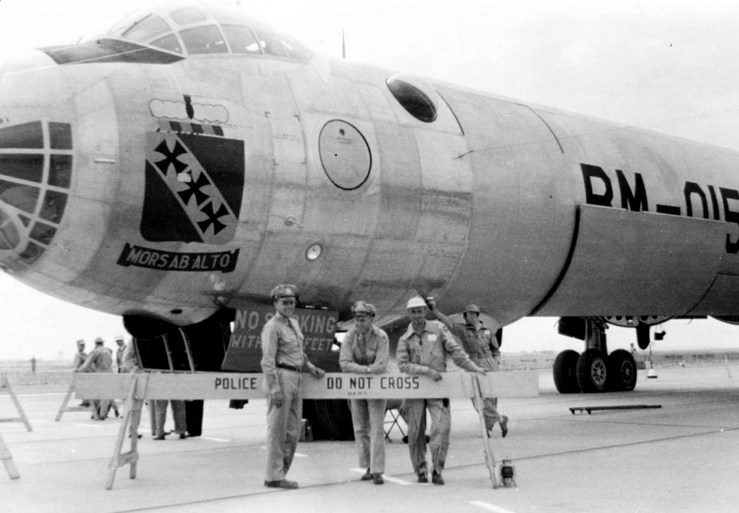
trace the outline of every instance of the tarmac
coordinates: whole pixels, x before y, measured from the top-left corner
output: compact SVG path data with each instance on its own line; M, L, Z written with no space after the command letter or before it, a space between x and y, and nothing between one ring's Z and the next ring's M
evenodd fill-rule
M300 482L299 490L266 489L263 484L266 401L253 400L242 410L228 409L228 401L206 401L202 436L180 440L170 435L165 441L153 441L149 430L142 430L137 478L130 480L128 466L118 470L112 491L104 489L120 420L93 421L87 412L68 412L54 422L66 390L59 386L14 388L34 430L29 433L22 423L0 423L0 430L21 476L11 480L0 464L0 509L3 513L170 512L379 512L405 510L514 513L545 512L737 512L739 505L739 365L657 368L657 379L648 379L641 370L635 392L564 395L556 393L549 370L540 375L540 396L532 398L500 400L499 410L510 417L508 436L504 439L496 426L492 440L496 458L509 457L516 471L515 486L493 490L486 465L477 414L468 401L453 400L451 442L442 486L416 483L400 430L393 426L386 448L386 484L379 486L358 480L365 469L359 469L353 442L301 442L288 478ZM569 408L653 405L661 408L602 410L572 414ZM0 419L18 415L8 395L0 392ZM148 415L143 416L141 428L149 428Z

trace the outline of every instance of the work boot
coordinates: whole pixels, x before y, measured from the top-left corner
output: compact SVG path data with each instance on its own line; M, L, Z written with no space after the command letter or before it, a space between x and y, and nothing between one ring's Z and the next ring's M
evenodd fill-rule
M432 479L433 484L438 485L443 485L445 484L443 479L440 473L438 473L434 471L433 470Z
M369 468L368 468L365 474L364 473L360 479L361 481L365 481L372 480L373 478L373 474L371 473Z
M380 473L374 473L373 476L373 481L375 485L380 485L384 484L384 480L382 474Z
M426 472L419 472L418 475L418 483L428 483L428 480Z
M152 438L155 440L165 440L165 435L163 434L159 435L157 435Z
M265 480L264 483L265 487L271 488L292 489L298 489L298 483L294 481L291 481L284 479L280 480L269 481Z
M506 437L508 430L507 426L508 418L507 416L503 415L501 420L500 421L500 425L502 433L502 437Z

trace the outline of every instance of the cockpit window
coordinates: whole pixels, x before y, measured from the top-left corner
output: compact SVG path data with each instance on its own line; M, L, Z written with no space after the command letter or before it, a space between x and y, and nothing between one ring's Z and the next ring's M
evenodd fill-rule
M256 34L259 42L259 44L265 54L281 57L287 57L287 54L280 41L275 34L263 28L254 28Z
M183 53L179 42L174 34L171 34L155 40L148 44L152 46L176 53Z
M189 54L203 54L224 53L228 52L225 42L218 28L214 25L208 25L191 29L187 29L180 32L181 37Z
M131 41L139 43L145 43L157 36L171 31L166 22L160 17L152 14L136 23L122 34L122 37Z
M122 40L163 50L170 53L196 55L230 53L244 55L263 55L296 60L304 62L310 59L311 51L292 38L275 32L270 28L250 18L238 9L224 6L207 5L178 7L170 11L139 11L125 18L104 33L86 41L92 43L105 39L112 40Z
M285 35L281 35L281 40L284 47L288 53L289 57L298 60L307 61L310 57L310 52L304 47L299 43L293 39Z
M262 53L258 42L254 34L250 28L245 26L229 25L223 25L222 28L230 45L232 53L260 54Z
M206 21L207 17L201 10L196 7L190 6L172 11L169 16L176 24L183 26Z

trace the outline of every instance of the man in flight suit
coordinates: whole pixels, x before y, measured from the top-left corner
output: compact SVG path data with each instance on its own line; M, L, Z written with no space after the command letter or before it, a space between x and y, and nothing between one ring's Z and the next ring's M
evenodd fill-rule
M114 340L117 346L116 353L116 359L117 373L121 373L124 372L123 367L123 355L125 348L125 344L123 335L117 335Z
M88 355L85 351L85 341L81 339L76 342L77 347L77 351L75 354L73 362L74 370L77 371L85 362L88 356ZM89 407L91 403L87 400L83 400L79 406L82 407Z
M104 340L100 337L95 338L95 347L88 356L83 365L79 367L76 372L112 373L112 351L104 346ZM94 400L95 411L92 418L95 420L105 420L111 407L111 400L104 399L102 400ZM112 401L116 412L117 417L119 414L114 401Z
M437 381L442 379L442 373L446 371L446 357L450 355L455 364L468 371L484 374L484 370L471 361L465 352L453 339L439 322L426 320L426 301L420 297L414 297L407 302L407 309L411 322L406 332L399 340L396 354L400 371L410 374L425 375ZM403 412L408 428L408 443L412 465L420 483L428 483L426 458L425 421L427 408L431 419L430 445L433 468L432 483L439 485L444 485L442 474L448 449L451 424L450 405L448 399L413 399L404 401Z
M346 334L342 342L339 361L342 371L361 374L381 374L386 372L389 358L389 341L385 331L372 325L376 312L374 305L359 300L352 307L355 324ZM350 403L356 444L359 455L359 465L368 469L360 480L373 480L374 484L379 485L384 484L383 475L385 463L384 428L384 419L386 412L386 399L352 399Z
M261 363L264 379L263 387L268 400L267 423L267 463L264 483L266 487L290 489L298 488L298 483L285 479L292 462L299 438L302 413L302 399L299 394L299 385L304 373L308 373L315 379L323 378L325 372L308 361L303 349L304 338L297 319L292 317L296 306L298 292L296 286L279 284L270 292L277 313L264 326L261 336L261 341L263 356Z
M465 323L456 323L437 309L433 299L428 299L428 304L435 317L445 325L459 340L472 361L480 367L488 371L499 371L500 353L499 344L495 332L483 326L479 318L481 310L475 305L468 305L463 312ZM508 417L497 412L497 398L484 398L483 413L487 430L490 433L497 421L500 425L503 437L507 436L507 427Z

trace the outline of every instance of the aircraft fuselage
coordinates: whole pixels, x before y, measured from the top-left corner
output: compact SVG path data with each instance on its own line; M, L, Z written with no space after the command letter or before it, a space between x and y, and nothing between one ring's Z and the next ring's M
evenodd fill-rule
M477 303L504 325L527 315L575 316L624 315L737 315L739 283L739 154L725 150L385 70L312 56L304 61L227 53L145 61L77 59L72 48L28 52L4 63L0 71L0 204L2 211L2 267L14 277L38 289L74 303L118 315L145 313L182 325L201 321L219 308L266 295L276 283L296 283L304 303L344 311L357 299L371 300L386 319L403 316L407 299L420 291L436 297L443 311L459 311L464 304Z

